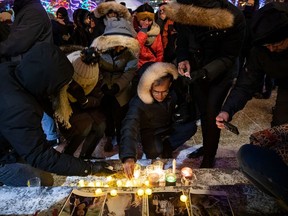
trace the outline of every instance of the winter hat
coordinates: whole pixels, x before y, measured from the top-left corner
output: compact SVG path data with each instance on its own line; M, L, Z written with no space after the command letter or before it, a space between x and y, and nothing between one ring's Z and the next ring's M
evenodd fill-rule
M121 4L114 1L111 1L107 2L103 2L99 4L97 8L93 11L96 18L99 18L104 16L111 11L117 13L120 18L123 18L127 20L131 20L131 15L127 8Z
M85 93L85 95L88 95L95 87L98 81L99 76L99 72L98 63L99 55L96 53L94 48L87 48L81 51L76 51L72 53L67 56L74 68L74 71L73 78L83 89ZM77 101L73 98L73 97L69 95L69 99L73 102Z
M102 52L104 52L108 50L117 46L121 46L126 47L136 56L138 56L140 48L138 40L137 40L133 37L135 34L134 30L129 22L123 18L117 19L118 18L113 18L108 21L104 32L103 35L98 37L92 42L91 47L94 47L97 51Z
M139 69L139 73L142 74L141 79L140 77L139 83L137 87L137 92L140 99L146 104L152 104L154 100L150 92L151 87L154 82L160 78L166 76L167 74L171 74L175 80L176 79L178 78L178 71L174 64L163 62L147 62Z
M142 20L146 18L148 18L152 20L154 20L154 15L155 17L154 10L148 3L146 3L144 4L139 6L136 10L136 16L138 21Z
M288 38L288 5L285 3L270 3L267 4L256 12L252 19L251 24L252 39L254 44L257 45L276 43Z
M164 10L167 17L175 22L186 25L191 25L195 26L208 27L218 29L224 29L232 27L234 23L234 16L231 12L227 10L225 4L226 1L212 1L213 4L211 4L211 0L179 0L176 2L171 2L164 6Z

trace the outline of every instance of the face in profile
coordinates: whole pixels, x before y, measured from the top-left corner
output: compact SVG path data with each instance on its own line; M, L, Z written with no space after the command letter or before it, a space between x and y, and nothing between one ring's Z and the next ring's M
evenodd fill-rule
M262 45L267 48L270 52L280 52L284 51L288 49L288 38L287 38L283 40L275 43L267 44Z

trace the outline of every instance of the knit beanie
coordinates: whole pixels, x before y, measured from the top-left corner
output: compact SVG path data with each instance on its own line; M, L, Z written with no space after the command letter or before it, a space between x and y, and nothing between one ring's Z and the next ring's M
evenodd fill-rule
M136 16L138 21L142 20L146 18L148 18L152 20L154 20L154 16L155 16L153 8L147 3L144 4L139 6L136 10Z
M87 48L81 51L76 51L68 55L67 57L73 65L74 69L73 79L82 87L85 93L85 95L88 95L95 87L98 81L99 76L98 59L99 59L98 55L95 51L94 48ZM73 102L77 101L73 98L73 97L69 95L69 99Z
M103 35L98 37L92 42L91 47L93 47L100 52L104 52L108 50L117 46L121 46L126 47L136 56L138 56L140 48L139 43L134 37L136 34L132 26L128 21L123 18L112 18L108 20L104 33L103 34Z
M288 4L284 3L277 3L275 2L267 4L256 12L252 19L251 26L252 38L254 45L262 45L267 44L276 43L288 38Z

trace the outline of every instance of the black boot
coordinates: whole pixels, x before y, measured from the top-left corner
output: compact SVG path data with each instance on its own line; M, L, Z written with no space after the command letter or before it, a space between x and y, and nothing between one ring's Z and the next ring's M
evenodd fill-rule
M167 138L163 143L163 145L162 158L165 159L173 158L173 154L172 156L173 151L171 147L170 143Z
M191 153L187 155L187 158L197 158L203 155L204 153L204 149L205 148L201 147L197 149Z
M215 164L215 157L212 157L204 156L202 162L200 166L200 168L213 168Z

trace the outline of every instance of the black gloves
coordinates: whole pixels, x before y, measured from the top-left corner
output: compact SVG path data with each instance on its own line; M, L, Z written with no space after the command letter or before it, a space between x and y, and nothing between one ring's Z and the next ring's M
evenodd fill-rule
M87 47L82 50L80 55L81 59L85 64L90 65L96 64L99 60L99 54L100 53L96 52L94 47Z
M81 104L81 107L84 109L92 108L96 107L100 105L100 101L96 98L92 96L86 96L87 100L85 103Z
M190 72L190 78L191 76L190 81L190 82L194 82L199 79L205 79L207 74L207 71L204 69L200 69L198 70L197 70Z
M113 172L113 167L108 163L104 161L97 161L95 162L91 162L91 174L94 175L102 175L102 176L114 174L115 172L114 170Z
M67 92L71 95L81 104L83 104L87 102L87 98L86 97L83 89L76 81L72 80L72 81L69 85L68 90L67 88Z
M114 96L115 95L119 92L120 88L119 87L115 82L111 87L111 89L108 88L107 84L104 84L101 88L102 92L106 95Z

